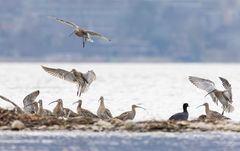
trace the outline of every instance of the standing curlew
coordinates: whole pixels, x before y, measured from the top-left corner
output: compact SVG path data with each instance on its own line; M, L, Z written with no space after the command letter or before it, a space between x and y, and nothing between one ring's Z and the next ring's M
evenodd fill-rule
M38 95L39 95L40 91L38 90L36 91L35 91L26 96L23 100L23 104L24 106L23 110L16 104L12 101L6 98L7 97L0 96L0 98L14 105L17 113L35 113L34 102Z
M57 104L54 108L53 111L53 115L57 117L61 117L64 116L63 108L63 104L62 99L58 99L58 100L50 102L49 105L55 102L57 102Z
M102 95L99 100L100 102L99 108L98 108L97 112L97 116L103 120L111 119L112 117L112 115L109 109L105 108L104 101L104 99Z
M209 108L209 104L207 103L205 103L201 105L197 107L197 108L201 106L205 106L205 110L207 118L215 120L230 119L226 117L219 113L215 111L210 110Z
M145 108L135 105L132 105L132 111L128 111L123 113L116 117L115 118L125 121L128 120L133 120L136 114L136 112L135 108L141 108L145 110Z
M77 110L78 115L80 116L93 118L97 118L99 117L90 111L85 109L84 110L81 106L82 104L82 100L79 100L75 102L72 104L78 103Z
M77 84L78 88L77 95L78 96L80 97L82 92L83 93L86 92L91 83L95 80L96 80L96 76L93 70L88 71L87 73L82 73L75 70L77 69L72 69L70 72L62 69L49 68L44 66L41 67L47 72L53 76L57 77L70 82Z
M83 43L83 49L85 46L85 42L90 41L88 42L93 42L92 37L97 37L107 41L111 41L111 40L107 38L96 32L84 29L75 24L71 22L60 19L58 18L52 17L50 18L54 18L57 21L61 23L72 27L73 29L74 27L74 31L70 34L70 37L73 33L79 37L82 37Z
M222 81L222 84L225 89L226 90L221 91L216 89L215 86L215 85L212 81L205 79L204 79L197 77L189 76L189 78L190 82L194 84L196 87L201 89L207 91L208 94L205 96L210 95L214 103L216 103L218 106L218 100L222 105L223 110L222 115L223 115L225 111L228 112L232 112L234 109L235 108L231 105L233 101L232 100L232 88L230 83L225 79L221 77L218 78Z
M63 103L62 99L59 99L55 101L49 103L49 105L52 103L57 102L57 104L53 110L53 115L57 117L74 117L79 116L71 110L67 108L65 108L63 107Z
M37 112L38 115L43 116L50 116L54 114L49 110L43 108L42 100L40 99L38 102L39 106Z
M175 121L182 120L188 120L188 116L189 116L187 109L187 107L189 107L188 103L184 103L183 106L183 112L177 113L173 115L168 119L171 120L177 120Z

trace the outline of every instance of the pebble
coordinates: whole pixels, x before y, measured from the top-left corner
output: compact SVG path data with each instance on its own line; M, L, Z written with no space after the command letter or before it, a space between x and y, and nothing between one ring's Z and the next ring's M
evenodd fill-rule
M21 130L25 128L25 127L24 123L18 120L16 120L12 122L11 127L12 130Z

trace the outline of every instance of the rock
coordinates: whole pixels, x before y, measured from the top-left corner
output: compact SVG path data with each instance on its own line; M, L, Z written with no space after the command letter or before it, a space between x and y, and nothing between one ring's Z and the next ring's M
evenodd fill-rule
M25 128L25 127L24 123L18 120L16 120L12 122L11 127L12 130L21 130Z
M9 130L12 129L8 126L2 126L1 125L0 130Z
M133 130L136 125L136 123L130 120L126 120L128 121L125 121L124 125L124 129L127 130Z
M93 125L98 126L99 126L105 129L110 129L114 127L111 123L101 120L100 120Z

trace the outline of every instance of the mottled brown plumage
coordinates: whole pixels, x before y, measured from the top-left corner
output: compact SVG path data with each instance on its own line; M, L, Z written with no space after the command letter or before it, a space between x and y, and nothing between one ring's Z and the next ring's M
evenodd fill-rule
M78 87L77 96L81 96L81 92L82 93L86 92L91 83L95 80L96 80L96 75L93 70L91 70L86 73L82 73L76 70L77 69L72 69L71 71L67 71L62 69L51 68L43 66L42 67L45 71L51 75L59 78L72 83L77 84Z
M84 109L81 107L82 103L82 100L79 100L75 102L72 104L78 103L77 110L78 115L84 117L97 118L99 117L90 111L86 109Z
M204 106L205 106L205 112L208 119L219 120L223 120L228 119L230 118L226 117L219 113L215 111L209 109L209 104L207 103L205 103L197 107Z
M112 115L109 109L105 108L104 101L104 99L101 95L100 99L100 103L99 107L97 111L97 116L103 120L111 119L112 117Z
M224 114L225 110L226 112L230 112L234 111L234 107L232 105L232 88L230 83L225 79L221 77L219 77L225 90L217 90L215 86L214 82L210 81L210 80L197 77L191 76L189 76L189 81L197 87L198 88L207 91L208 94L206 95L210 95L214 103L216 103L218 106L218 100L222 105L223 110L222 114Z
M107 38L96 32L84 29L80 27L72 22L66 21L65 20L54 17L49 17L52 18L61 23L69 26L73 28L74 28L74 30L72 34L70 35L74 34L73 33L79 37L82 37L83 41L83 47L85 47L85 42L90 41L88 42L93 42L92 37L93 35L93 37L97 37L107 41L111 41L111 40Z
M129 120L133 120L136 114L136 112L135 108L140 108L144 109L145 108L136 105L132 105L132 110L130 111L125 112L114 118L116 118L124 121Z
M43 106L42 100L39 100L38 102L39 106L37 112L38 115L43 116L52 116L53 114L50 110L44 109Z

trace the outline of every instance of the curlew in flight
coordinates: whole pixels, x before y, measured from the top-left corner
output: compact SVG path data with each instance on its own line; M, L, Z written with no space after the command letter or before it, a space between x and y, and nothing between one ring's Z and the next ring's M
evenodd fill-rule
M68 71L61 69L50 68L48 67L42 66L43 69L47 72L53 76L57 77L70 82L77 84L78 88L77 95L78 96L80 97L82 92L83 93L86 92L91 83L95 80L96 80L96 76L93 70L88 71L87 73L83 73L79 72L75 69L70 70L72 71Z
M85 43L88 41L89 42L93 42L92 37L97 37L104 40L108 41L112 41L111 40L94 31L87 30L80 27L74 23L69 21L65 21L65 20L54 17L48 16L51 18L52 18L61 23L69 26L73 28L75 30L68 36L70 36L74 33L76 36L81 37L82 37L83 43L83 48L85 47Z
M218 100L222 105L223 110L222 115L223 115L225 111L228 112L232 112L234 109L235 108L231 105L233 101L232 100L232 88L230 83L225 79L221 77L218 78L222 81L222 84L225 89L226 90L217 90L215 87L215 83L209 80L197 77L191 76L189 76L189 78L190 82L196 86L198 88L207 91L208 94L205 96L210 95L214 103L216 103L218 106Z

